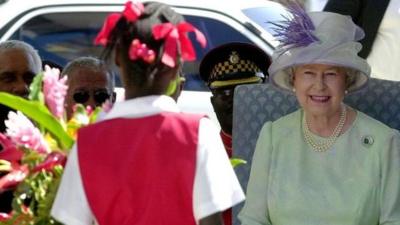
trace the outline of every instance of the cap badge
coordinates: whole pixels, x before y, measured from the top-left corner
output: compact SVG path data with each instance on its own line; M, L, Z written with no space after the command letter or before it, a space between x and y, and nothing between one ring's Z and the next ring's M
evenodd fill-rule
M229 59L229 60L232 64L236 64L238 63L240 59L238 53L235 51L234 51L230 54Z

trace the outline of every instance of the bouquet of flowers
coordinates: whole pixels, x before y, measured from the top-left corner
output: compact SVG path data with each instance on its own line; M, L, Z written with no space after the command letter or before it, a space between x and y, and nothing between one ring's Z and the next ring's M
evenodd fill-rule
M5 134L0 134L0 143L4 149L0 152L0 172L7 173L0 178L0 194L6 190L13 189L12 213L0 213L0 224L7 224L35 225L42 224L59 224L50 215L51 208L62 174L68 152L75 140L78 129L96 120L100 108L93 110L77 104L74 116L68 122L65 118L64 107L64 100L67 89L66 82L67 77L59 78L60 71L46 66L44 72L36 76L30 87L30 94L28 100L5 93L0 93L0 103L16 110L9 113L8 119L5 123L7 127Z

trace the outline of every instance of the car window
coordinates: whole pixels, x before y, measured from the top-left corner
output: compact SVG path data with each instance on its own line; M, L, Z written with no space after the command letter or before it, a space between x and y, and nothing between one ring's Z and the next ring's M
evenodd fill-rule
M93 45L93 41L107 13L96 13L90 12L88 13L62 13L46 14L35 17L28 21L23 25L12 35L11 39L17 39L25 41L34 46L39 52L43 60L48 60L63 66L70 61L79 56L89 56L87 55L99 56L102 50L102 47L96 46Z
M264 29L268 31L268 33L275 34L276 32L274 28L276 27L271 23L274 23L279 22L285 19L285 17L289 17L290 19L290 14L287 12L283 6L278 11L276 7L261 7L247 8L242 10L243 13L253 21L255 22Z
M20 27L10 38L26 41L35 47L39 52L43 60L47 60L55 63L61 66L65 66L70 61L79 56L100 56L103 47L93 46L93 41L105 18L108 13L104 12L70 12L66 13L52 13L40 15L33 18ZM193 41L197 56L197 61L185 63L183 71L186 76L185 90L200 91L208 91L208 89L198 74L198 69L201 58L211 49L217 46L225 43L234 41L252 43L249 39L228 25L215 19L198 16L192 16L186 15L185 19L194 25L204 33L208 41L208 45L205 49L201 48L198 43L194 40L195 36L191 34L190 37ZM117 87L122 85L117 81Z

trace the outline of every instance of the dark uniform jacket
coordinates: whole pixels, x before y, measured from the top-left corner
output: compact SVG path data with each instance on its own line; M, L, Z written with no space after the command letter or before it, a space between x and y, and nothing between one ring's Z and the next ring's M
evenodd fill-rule
M367 58L370 52L381 22L385 13L387 7L390 1L391 0L329 0L327 4L324 9L324 11L335 12L345 15L350 15L355 23L363 29L365 33L365 37L360 41L363 47L359 54L362 58Z

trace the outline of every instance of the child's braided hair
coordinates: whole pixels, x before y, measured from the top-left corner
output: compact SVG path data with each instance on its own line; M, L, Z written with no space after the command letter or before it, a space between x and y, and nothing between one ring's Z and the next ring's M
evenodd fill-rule
M148 79L153 79L155 73L169 69L171 69L162 63L161 62L161 56L163 55L165 39L155 40L152 31L152 27L156 24L166 23L168 22L175 25L184 21L183 17L170 8L168 5L156 2L144 3L144 11L135 22L130 22L123 16L121 16L113 30L111 31L103 56L104 58L109 59L114 49L118 47L121 51L122 59L127 67L126 70L129 71L129 74L133 74L128 82L133 82L137 85L143 85ZM143 60L131 60L129 56L129 51L131 43L135 38L146 44L148 48L154 50L156 58L151 64ZM178 46L178 52L176 61L179 66L180 64L180 50Z

